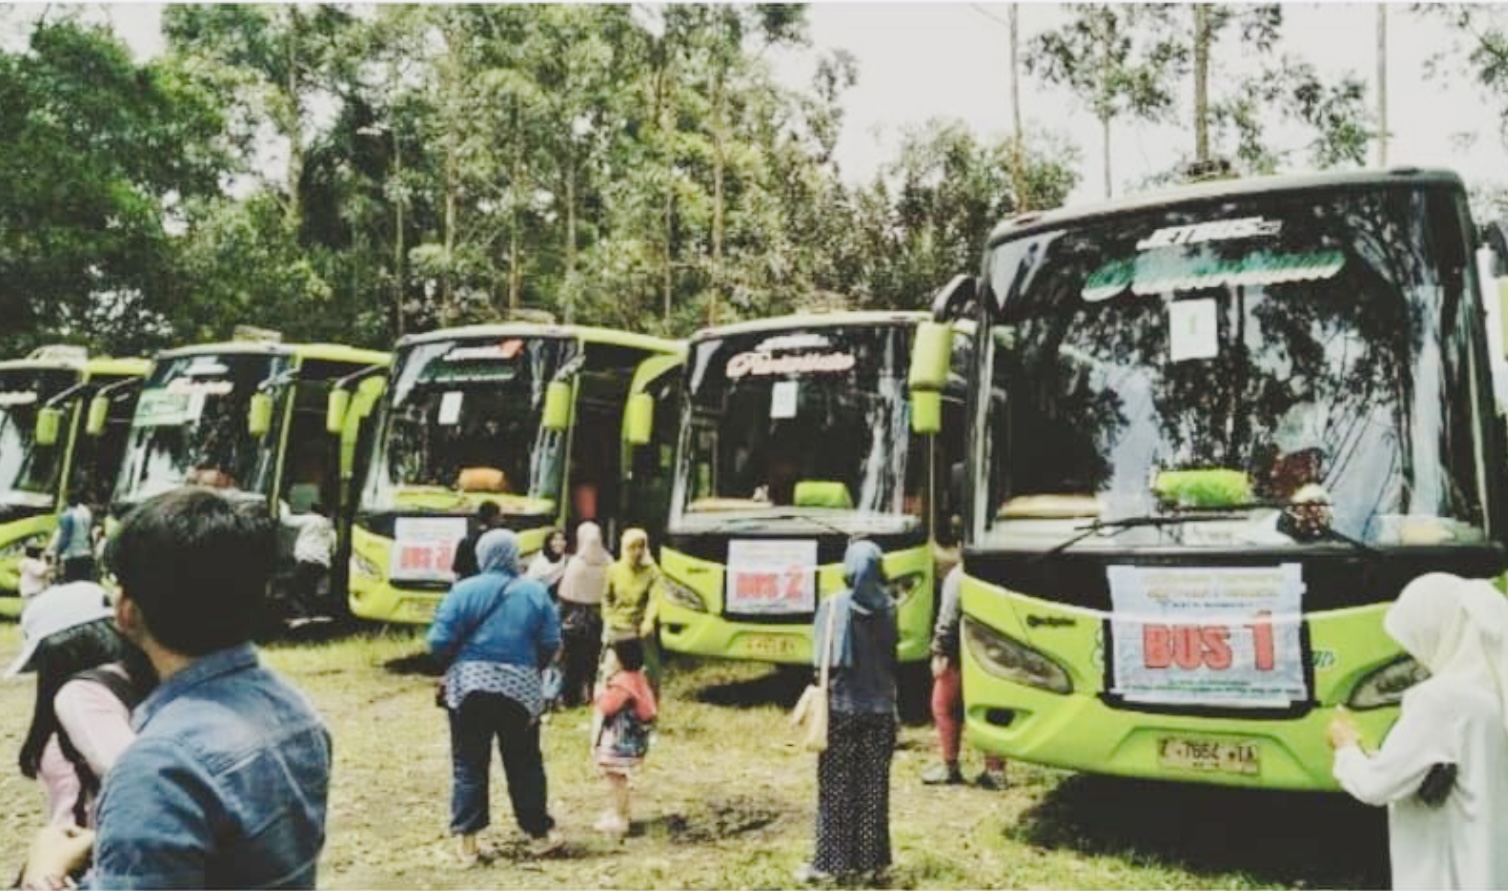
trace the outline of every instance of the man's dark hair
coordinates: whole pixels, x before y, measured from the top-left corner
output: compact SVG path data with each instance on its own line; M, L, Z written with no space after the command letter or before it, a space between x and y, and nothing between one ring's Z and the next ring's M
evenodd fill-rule
M500 515L501 511L499 505L495 502L490 500L482 502L477 511L477 517L479 521L483 526L488 527L492 526Z
M622 669L626 671L637 671L643 669L645 657L643 644L639 638L626 638L613 642L611 645L615 655Z
M166 648L188 656L199 656L251 640L262 618L266 594L276 561L276 530L268 517L258 512L256 503L238 506L216 492L198 487L184 487L159 495L143 503L125 518L110 549L111 564L125 595L137 604L153 637Z

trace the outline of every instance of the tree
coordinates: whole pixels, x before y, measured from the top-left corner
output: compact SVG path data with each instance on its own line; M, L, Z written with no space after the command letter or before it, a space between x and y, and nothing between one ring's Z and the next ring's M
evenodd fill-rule
M1187 62L1186 46L1160 26L1171 12L1168 5L1121 6L1104 4L1078 4L1068 7L1072 17L1068 25L1036 35L1030 43L1026 59L1028 70L1055 84L1066 86L1084 102L1101 126L1105 196L1112 195L1112 121L1125 116L1142 120L1164 120L1175 103L1170 80Z
M185 202L215 191L224 158L216 140L222 121L212 95L194 75L167 60L137 67L126 47L105 29L66 21L35 24L25 53L0 56L0 187L7 198L0 206L0 346L13 356L43 338L71 340L114 351L132 351L162 342L186 285L174 272L174 242L164 225L181 225Z

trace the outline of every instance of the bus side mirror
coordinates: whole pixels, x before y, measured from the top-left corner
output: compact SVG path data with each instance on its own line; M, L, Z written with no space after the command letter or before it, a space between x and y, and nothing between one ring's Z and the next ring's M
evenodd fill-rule
M327 434L338 435L342 433L351 402L351 395L349 391L337 388L331 390L327 397L326 424Z
M928 321L918 325L914 339L908 379L909 386L913 391L918 390L942 391L947 385L950 366L953 330L951 324Z
M563 431L569 428L572 391L570 383L563 381L551 381L546 390L542 424L545 430Z
M35 424L35 440L38 445L49 446L56 444L61 430L62 412L56 408L47 407L39 410L37 416Z
M110 399L105 396L95 396L90 400L86 422L86 434L92 437L102 436L107 425L110 403Z
M635 446L645 445L651 442L653 430L654 398L646 393L636 393L629 397L626 407L626 431L625 436L628 443Z
M248 410L248 431L252 437L263 437L271 430L273 409L272 397L265 393L255 393L251 398Z
M1505 356L1508 356L1508 276L1496 278L1499 309L1498 317L1500 328L1505 338L1501 341Z
M941 394L935 391L913 391L911 395L911 428L914 433L920 435L935 435L941 431L942 400Z

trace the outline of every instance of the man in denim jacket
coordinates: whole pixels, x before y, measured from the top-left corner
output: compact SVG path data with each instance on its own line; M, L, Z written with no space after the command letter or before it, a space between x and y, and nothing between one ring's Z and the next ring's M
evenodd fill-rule
M260 664L250 639L274 565L276 547L272 523L206 489L184 487L151 499L127 517L110 552L111 562L122 586L115 617L122 634L145 651L162 681L132 717L139 735L106 776L99 804L91 884L105 888L315 888L317 860L322 849L331 761L330 734L303 695ZM87 854L87 831L46 829L34 844L23 883L31 887L60 887Z

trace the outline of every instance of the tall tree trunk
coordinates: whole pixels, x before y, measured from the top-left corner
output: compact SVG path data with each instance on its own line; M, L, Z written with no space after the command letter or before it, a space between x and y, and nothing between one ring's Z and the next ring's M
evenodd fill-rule
M1196 162L1202 165L1210 160L1208 132L1208 90L1210 35L1210 8L1208 4L1200 3L1194 5L1194 126Z
M720 289L723 284L724 191L725 159L724 109L726 72L720 67L714 74L712 135L713 147L713 181L712 284L707 320L709 326L715 324Z
M574 143L567 146L567 167L564 187L566 208L565 277L565 293L564 320L569 323L574 320L577 254L576 193L576 159Z
M522 226L521 206L524 196L528 195L527 173L524 162L524 141L520 114L515 107L513 153L511 179L514 187L510 233L508 291L507 307L510 313L520 307L523 270L520 233Z
M287 72L285 86L288 104L286 125L289 142L289 156L286 171L286 186L288 193L287 220L296 236L301 227L302 215L301 188L302 175L305 164L305 152L303 144L300 108L297 47L301 18L297 5L289 5L289 24L286 51Z
M1104 194L1107 199L1112 197L1111 144L1111 119L1108 114L1100 118L1102 129L1104 175Z
M1389 134L1388 130L1387 75L1387 5L1380 2L1377 7L1377 81L1378 111L1378 166L1385 166L1388 162L1388 150Z
M1032 202L1025 186L1024 167L1025 159L1020 90L1019 61L1018 3L1011 3L1008 13L1010 52L1010 85L1013 126L1012 161L1012 177L1017 211L1030 211Z
M445 136L445 158L444 231L445 265L441 281L441 307L440 318L443 325L448 325L453 317L454 305L454 268L459 182L459 166L456 158L457 150L456 117L447 114Z
M405 288L405 263L406 259L405 240L405 197L401 179L403 173L400 141L395 121L393 128L393 144L394 156L393 177L398 186L395 197L394 278L393 303L395 338L401 338L405 332L404 306Z

